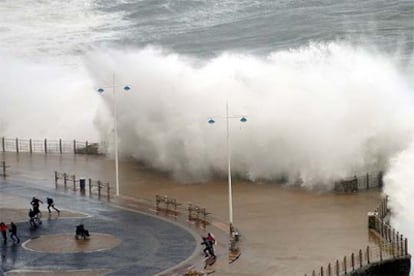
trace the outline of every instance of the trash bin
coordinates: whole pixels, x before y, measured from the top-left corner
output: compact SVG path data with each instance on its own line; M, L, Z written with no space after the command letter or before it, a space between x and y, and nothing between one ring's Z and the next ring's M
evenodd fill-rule
M80 190L81 192L85 192L85 185L86 183L85 178L80 178L79 182L80 184Z

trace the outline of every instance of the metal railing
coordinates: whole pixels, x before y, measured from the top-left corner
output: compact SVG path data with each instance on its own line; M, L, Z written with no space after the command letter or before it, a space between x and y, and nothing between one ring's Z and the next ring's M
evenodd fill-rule
M389 211L388 206L388 197L385 197L381 202L374 212L368 213L368 228L376 235L377 239L375 239L376 246L367 246L364 250L360 249L357 253L353 253L348 256L344 256L342 260L338 260L333 264L329 263L326 267L322 266L317 270L313 270L310 275L315 276L322 276L326 275L331 276L335 275L336 276L350 274L355 271L373 263L377 263L380 264L385 261L409 256L408 249L408 240L406 238L384 221L384 219Z
M343 179L339 181L335 182L334 190L337 192L356 192L362 190L366 190L374 188L381 188L383 185L383 171L368 173L364 175L356 176L349 178Z
M1 137L1 142L0 147L3 152L13 152L20 153L18 152L39 153L57 153L61 154L65 153L82 154L99 154L103 151L98 143L89 143L88 141L66 140L59 139L57 140L50 140L46 139L42 140L29 139L9 138Z
M68 186L71 186L74 192L78 191L82 194L86 194L87 190L90 197L96 195L100 200L104 195L109 202L112 195L112 188L108 182L103 182L99 180L92 180L91 178L85 179L87 178L76 178L75 174L71 175L66 173L62 173L55 171L55 187L58 188L59 184L63 184L65 190L69 189ZM63 179L63 183L59 182Z

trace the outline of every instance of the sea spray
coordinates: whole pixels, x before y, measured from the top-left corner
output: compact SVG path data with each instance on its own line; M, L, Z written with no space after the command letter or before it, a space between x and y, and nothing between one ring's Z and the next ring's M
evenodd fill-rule
M0 66L0 105L0 136L11 138L16 137L23 139L72 139L97 141L98 134L93 124L93 120L99 103L99 98L94 94L95 90L85 71L80 68L75 69L55 65L30 62L20 58L2 55L2 62Z
M209 60L193 60L188 57L154 48L132 49L125 51L106 50L91 52L85 61L95 86L112 80L112 76L116 76L116 85L128 84L133 89L127 94L117 92L120 151L122 157L132 157L160 170L167 171L179 178L195 181L207 180L212 174L226 174L226 132L224 115L226 103L230 105L230 115L248 116L248 123L241 123L237 120L230 119L230 135L233 173L254 181L260 179L271 180L283 178L295 183L300 179L306 188L324 184L329 188L336 179L387 167L389 158L404 149L411 141L414 122L412 91L390 57L350 45L338 43L315 43L301 48L275 52L265 58L228 52ZM103 139L110 141L111 120L98 115L95 120ZM104 98L106 106L101 107L111 113L114 96L109 93ZM212 116L218 122L213 126L206 122Z
M389 198L389 207L391 210L391 225L411 242L414 238L414 225L412 222L412 215L414 211L414 205L413 201L414 195L414 173L413 169L414 159L414 142L408 148L391 159L389 169L384 178L385 185L384 192Z

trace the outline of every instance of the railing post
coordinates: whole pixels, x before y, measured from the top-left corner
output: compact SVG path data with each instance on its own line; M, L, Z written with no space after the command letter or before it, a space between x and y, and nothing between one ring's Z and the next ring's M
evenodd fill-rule
M46 155L47 153L47 140L45 137L44 142L44 151Z
M369 175L367 172L366 177L367 186L366 184L367 191L369 188Z
M59 187L58 186L58 173L59 172L55 171L55 188Z
M339 271L340 269L339 264L339 260L336 260L335 268L336 272L336 276L339 276Z
M400 256L404 256L404 250L405 252L404 247L403 235L400 235L400 242L399 240L400 244L400 248L401 252Z
M5 139L6 138L2 137L2 151L5 152Z
M397 231L395 243L396 243L397 255L398 256L400 256L400 236L398 231Z
M89 195L93 194L92 193L92 179L90 178L88 179L89 189Z
M98 196L100 199L101 195L101 181L99 180L97 181L98 187Z
M73 191L76 191L76 176L74 175L72 175L73 187Z
M73 140L73 146L74 154L76 154L77 153L76 148L76 140Z
M29 151L31 155L33 151L32 144L32 140L30 137L29 142Z
M409 255L408 254L408 240L409 239L405 238L405 256Z
M378 175L378 186L381 188L383 185L383 173L381 170Z
M320 271L320 276L324 276L324 271L323 266L321 266Z
M16 148L16 152L19 153L19 145L18 138L16 138L15 141L16 147L15 145Z
M59 139L59 151L61 155L62 153L62 139Z
M367 264L370 264L370 248L368 245L366 250L367 258Z
M344 271L346 275L347 273L347 263L346 256L344 256Z
M2 165L3 177L6 178L6 162L4 161L2 161Z
M363 256L361 248L359 251L359 257L360 269L362 267L363 263Z
M380 262L384 261L383 260L382 246L381 243L379 247L380 251Z
M64 187L66 191L67 188L67 174L65 173L63 174L64 180Z
M109 202L110 198L110 185L111 184L107 183L107 199Z
M351 255L351 261L352 271L354 271L355 267L355 263L354 254L353 252Z
M332 276L331 271L331 265L329 262L327 270L328 276Z

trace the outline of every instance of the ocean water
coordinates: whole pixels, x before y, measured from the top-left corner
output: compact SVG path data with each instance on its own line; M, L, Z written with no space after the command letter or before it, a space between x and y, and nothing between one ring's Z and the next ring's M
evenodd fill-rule
M252 181L284 178L295 184L299 178L305 187L329 189L333 180L346 176L382 169L389 170L387 192L400 211L395 219L402 232L414 233L408 218L413 208L409 200L414 193L409 185L411 176L406 173L412 163L399 160L410 160L414 127L414 5L413 1L348 0L344 1L186 0L51 1L2 0L0 7L0 136L40 139L69 139L103 141L107 143L109 155L114 153L114 122L117 122L120 158L133 158L184 181L203 181L217 174L226 175L226 103L231 116L229 132L233 173ZM212 116L218 122L213 126L206 123ZM122 91L124 84L132 88L127 94ZM95 91L101 86L107 91L100 95ZM240 123L236 118L248 117L247 123Z

